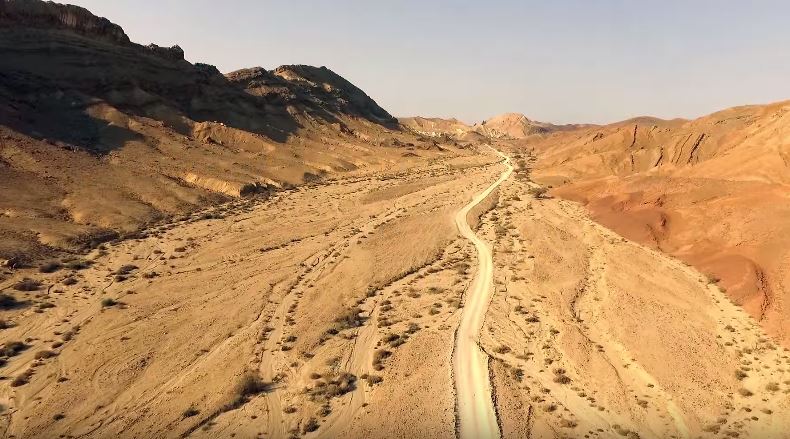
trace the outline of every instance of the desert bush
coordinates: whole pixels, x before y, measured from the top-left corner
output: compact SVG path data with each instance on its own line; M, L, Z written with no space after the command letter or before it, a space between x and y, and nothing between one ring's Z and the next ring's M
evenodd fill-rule
M528 191L528 193L537 199L540 199L544 197L548 191L548 189L544 187L530 187Z
M13 387L18 387L27 384L30 380L33 374L33 369L27 369L26 371L18 375L11 381L10 385Z
M384 369L383 360L391 356L393 352L386 350L376 350L374 354L373 361L373 365L374 369L379 371Z
M236 395L242 398L246 398L261 393L270 391L273 384L263 381L257 373L249 372L243 375L236 387Z
M557 383L566 385L572 382L571 378L566 375L566 371L562 368L558 368L554 370L555 377L554 377L553 381Z
M138 267L134 265L129 264L121 266L119 269L116 270L115 274L118 275L127 275L134 271L138 269Z
M365 318L359 315L363 311L358 307L352 307L335 319L334 325L326 332L333 335L338 333L343 330L362 326L364 324Z
M111 307L117 305L118 303L115 299L111 298L105 298L101 300L101 303L102 307Z
M405 341L403 337L397 334L387 334L382 340L386 343L390 345L392 347L396 347L401 345L406 342Z
M316 383L312 388L308 388L306 391L310 400L317 402L325 402L333 398L339 397L356 389L357 377L350 373L346 372L342 372L330 376L326 376L323 380Z
M13 296L9 294L4 293L0 293L0 308L5 310L12 309L18 307L21 303Z
M320 426L316 419L314 418L310 418L304 425L302 429L302 432L306 434L307 433L312 432L318 430L319 426Z
M44 273L53 273L61 269L62 268L62 264L60 262L56 261L51 261L43 264L39 266L39 272Z
M91 266L92 262L85 260L78 259L76 260L69 261L65 263L65 267L74 270L81 270L89 268Z
M63 284L67 286L70 286L75 284L78 283L77 279L73 277L69 276L62 281L62 285Z
M195 416L199 414L200 412L198 409L193 406L189 406L182 414L182 418L187 418Z
M42 350L37 352L36 352L34 356L35 359L46 359L54 357L58 355L56 352L49 350Z
M13 357L19 354L29 348L29 346L23 342L19 341L9 341L4 344L0 353L7 357Z
M718 424L710 424L702 428L703 433L704 432L713 433L715 434L719 432L721 428L722 427Z
M55 308L53 307L57 306L52 303L48 302L42 302L38 304L38 308L43 310L44 309Z
M37 280L29 278L24 278L17 283L12 287L18 291L36 291L41 288L42 283Z
M382 377L378 375L367 375L364 379L366 380L368 384L372 386L373 385L380 383L384 380L383 379Z

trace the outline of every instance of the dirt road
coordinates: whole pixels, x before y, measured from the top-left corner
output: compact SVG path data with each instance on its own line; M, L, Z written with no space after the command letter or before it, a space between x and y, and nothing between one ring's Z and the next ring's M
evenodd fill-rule
M502 172L500 178L458 212L455 218L456 225L463 236L474 244L478 255L479 264L477 273L465 297L465 303L460 324L456 333L453 363L453 370L457 400L457 423L461 438L498 438L500 434L491 396L491 390L489 380L488 357L481 349L479 345L480 332L493 290L493 261L491 251L487 243L480 239L469 226L467 218L469 211L482 201L495 189L510 176L513 170L509 157L496 150L505 160L506 170Z

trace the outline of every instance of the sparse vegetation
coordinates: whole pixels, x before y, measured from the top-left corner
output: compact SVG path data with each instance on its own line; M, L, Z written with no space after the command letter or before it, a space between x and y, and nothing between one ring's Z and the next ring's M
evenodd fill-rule
M27 369L26 371L18 375L11 381L10 385L13 387L18 387L27 384L30 380L33 374L33 369Z
M49 262L43 263L43 264L39 266L39 272L44 273L53 273L61 269L63 266L60 262L56 261L51 261Z
M75 284L78 283L77 279L71 276L69 276L62 281L62 285L63 284L67 286L70 286Z
M4 344L2 348L2 355L9 357L13 357L28 349L30 347L26 343L19 341L9 341Z
M247 372L242 377L236 387L236 393L239 398L247 398L251 396L271 390L272 384L263 381L257 373Z
M331 328L326 331L328 334L333 335L337 334L341 331L352 328L360 327L364 324L365 318L360 315L362 311L359 307L353 307L335 319L334 324Z
M392 347L396 347L401 345L406 342L405 341L404 337L398 334L388 334L381 340L384 342L388 344Z
M383 360L391 356L391 351L385 350L378 350L374 352L373 362L373 366L375 370L379 371L384 369Z
M562 368L558 368L554 370L554 372L555 376L553 380L554 382L565 385L569 384L572 382L571 378L566 375L566 371Z
M54 357L58 355L56 352L49 350L42 350L37 352L36 352L34 356L35 359L46 359Z
M323 380L317 382L310 388L306 389L309 399L316 402L325 402L329 400L343 395L354 390L356 387L357 377L350 373L346 372L342 372L331 375L325 376Z
M539 199L544 198L548 191L548 189L547 188L538 186L538 187L533 186L528 189L528 193L536 199Z
M0 293L0 309L6 310L15 308L20 306L20 302L13 296L9 294L5 293Z
M195 416L199 414L200 412L198 409L193 406L189 406L182 414L182 418L187 418Z
M78 259L76 260L69 261L65 263L65 267L68 268L72 270L81 270L89 268L92 264L92 262L84 260Z
M382 377L378 375L374 375L370 374L370 375L367 374L362 377L364 378L370 386L383 382L383 378Z
M17 283L12 287L18 291L26 291L26 292L39 290L42 284L39 280L28 278L24 278Z
M307 433L315 431L321 426L315 418L310 418L304 425L302 429L302 433Z

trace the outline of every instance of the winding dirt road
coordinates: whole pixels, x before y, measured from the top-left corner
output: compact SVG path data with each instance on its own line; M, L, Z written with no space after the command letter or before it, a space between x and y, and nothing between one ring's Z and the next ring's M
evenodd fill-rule
M488 358L479 345L479 335L493 291L493 263L491 251L487 243L478 237L470 227L467 220L468 212L482 201L503 182L508 179L513 170L509 157L492 148L498 154L503 157L506 170L502 172L499 179L478 195L456 214L455 221L460 233L475 245L478 254L479 264L478 270L465 299L465 303L460 323L456 333L453 366L457 403L457 424L461 439L488 439L501 437L493 404L489 379Z

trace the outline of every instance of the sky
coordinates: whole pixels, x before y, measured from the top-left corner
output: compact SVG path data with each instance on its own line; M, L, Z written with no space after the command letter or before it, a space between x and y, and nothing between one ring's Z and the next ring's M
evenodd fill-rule
M531 119L557 123L608 123L640 115L692 118L732 106L773 102L790 98L790 2L783 0L663 0L659 1L591 0L517 1L381 0L58 0L80 5L122 26L134 43L182 46L189 61L213 64L223 72L256 65L271 69L284 64L307 64L327 67L354 83L395 116L455 117L467 122L476 122L504 112L522 112Z

